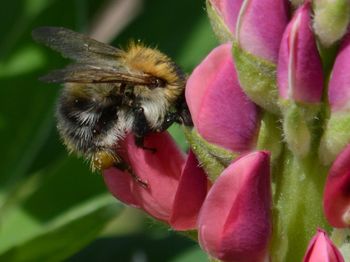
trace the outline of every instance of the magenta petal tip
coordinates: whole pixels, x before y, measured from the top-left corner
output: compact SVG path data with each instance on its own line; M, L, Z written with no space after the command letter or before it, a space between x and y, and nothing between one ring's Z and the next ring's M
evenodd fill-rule
M344 38L341 44L340 49L335 61L329 83L329 87L328 92L330 106L332 111L346 111L350 109L350 65L349 61L350 57L350 32Z
M259 115L257 106L249 100L242 90L239 84L233 62L231 51L231 44L227 43L215 48L196 68L188 79L186 89L186 98L193 120L195 127L201 136L209 142L220 146L230 150L238 152L248 150L254 145L256 138L259 125Z
M312 239L310 242L303 260L303 262L344 262L344 259L342 255L335 245L332 242L325 231L319 229L316 234Z
M350 226L350 197L349 193L350 183L350 145L348 145L338 156L334 162L330 170L326 181L323 199L323 203L324 211L326 217L328 221L332 226L340 228Z
M277 78L280 95L282 99L295 101L309 104L314 103L320 103L323 89L323 72L321 60L317 49L315 37L312 31L311 22L311 8L310 3L307 2L299 8L294 15L292 20L288 25L283 35L280 48L277 71Z
M287 0L252 0L243 2L238 19L238 25L236 31L236 38L241 48L254 55L269 61L273 63L277 62L279 47L283 32L289 20L289 4Z
M271 232L271 195L270 180L269 153L264 151L258 151L242 156L225 169L216 181L210 190L200 212L198 223L199 237L200 244L210 255L223 261L264 261L267 256L267 250Z

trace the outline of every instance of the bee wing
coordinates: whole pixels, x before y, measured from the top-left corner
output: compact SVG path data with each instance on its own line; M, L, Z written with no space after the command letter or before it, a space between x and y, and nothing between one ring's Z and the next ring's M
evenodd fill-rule
M65 58L70 58L80 63L101 64L115 66L119 66L118 57L124 53L124 51L106 44L102 43L90 38L87 36L62 27L40 27L33 30L32 35L33 39L40 43L42 43L56 51L60 52Z
M125 70L117 69L113 67L91 65L85 64L72 64L63 69L55 70L45 76L40 78L40 80L45 82L52 83L123 83L128 84L134 86L138 85L143 86L150 88L159 86L158 79L153 76L146 74L142 74L132 73Z

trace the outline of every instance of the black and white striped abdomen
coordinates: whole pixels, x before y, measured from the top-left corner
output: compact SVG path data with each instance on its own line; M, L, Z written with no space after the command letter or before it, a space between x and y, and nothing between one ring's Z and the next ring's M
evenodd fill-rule
M128 109L122 107L122 97L117 95L104 97L92 96L87 96L83 93L75 94L68 89L63 89L57 109L57 123L59 132L69 150L84 155L89 156L102 149L109 149L131 129L132 119L128 119Z

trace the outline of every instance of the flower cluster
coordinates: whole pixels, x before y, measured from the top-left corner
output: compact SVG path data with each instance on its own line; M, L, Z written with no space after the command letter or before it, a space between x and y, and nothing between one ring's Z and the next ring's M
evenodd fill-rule
M190 148L188 155L182 154L167 132L149 135L146 139L146 146L158 149L155 153L136 148L131 134L126 138L118 153L128 162L137 175L148 183L148 187L142 187L125 172L112 168L104 172L104 179L111 193L124 203L140 208L155 218L168 224L175 230L198 230L199 245L212 257L221 261L344 261L345 254L350 253L346 230L350 224L350 33L347 29L350 18L350 2L346 0L291 1L287 0L207 0L207 9L214 31L222 43L212 51L194 70L188 79L186 87L186 99L194 124L193 129L184 129Z

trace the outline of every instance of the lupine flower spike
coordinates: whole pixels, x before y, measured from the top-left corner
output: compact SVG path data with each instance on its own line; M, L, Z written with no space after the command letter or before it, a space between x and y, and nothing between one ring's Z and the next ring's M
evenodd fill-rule
M198 233L198 243L213 261L258 262L292 262L296 261L313 262L331 261L342 262L350 252L346 233L350 223L350 32L348 28L350 13L349 1L341 0L277 0L207 0L207 9L213 28L221 43L204 58L187 78L185 97L193 122L193 127L183 128L189 145L189 152L181 152L167 132L151 134L145 138L146 146L158 149L154 153L135 147L133 135L129 134L116 150L143 181L147 181L148 187L141 187L126 173L113 168L104 171L104 178L108 188L115 197L127 204L141 209L157 220L167 224L174 230L181 230L188 234ZM345 237L331 240L328 236L341 230ZM338 42L341 47L334 54ZM332 53L327 47L332 46Z

